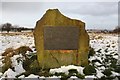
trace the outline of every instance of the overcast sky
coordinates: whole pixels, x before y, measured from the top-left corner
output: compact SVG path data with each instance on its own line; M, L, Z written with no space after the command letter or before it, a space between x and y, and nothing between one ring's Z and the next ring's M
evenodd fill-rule
M37 20L38 20L42 17L46 10L50 8L54 9L55 8L59 9L61 13L68 17L76 19L81 20L86 23L86 28L89 29L114 29L118 24L118 3L116 2L2 2L2 22L0 23L4 23L9 22L13 24L23 26L30 27L34 28Z

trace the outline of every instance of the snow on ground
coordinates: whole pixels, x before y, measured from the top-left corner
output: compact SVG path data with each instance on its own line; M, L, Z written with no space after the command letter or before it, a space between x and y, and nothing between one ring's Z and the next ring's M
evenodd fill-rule
M12 36L8 35L2 36L2 34L0 34L0 41L1 39L0 44L1 44L0 47L0 53L5 52L3 51L7 48L13 47L11 48L17 48L21 46L26 46L24 45L29 46L31 47L34 46L34 38L31 36L27 36L23 34L24 35L16 35Z
M114 58L118 59L118 55L114 55L114 54L118 54L118 38L119 40L118 35L106 34L107 35L103 34L99 35L93 34L92 36L90 33L90 39L91 37L90 43L91 47L94 48L95 52L96 50L96 55L100 55L98 56L96 56L89 58L92 59L99 59L101 61L102 61L101 58L102 57L98 57L100 56L105 57L105 55L109 54L108 55L110 54L113 55ZM102 37L100 39L97 37ZM94 39L92 37L95 36Z
M50 69L50 73L54 74L56 72L60 73L61 72L65 73L66 74L70 73L68 71L68 70L73 69L77 69L77 71L81 74L83 74L83 70L84 68L79 66L78 68L78 66L70 65L68 66L61 66L61 68Z
M25 72L25 71L22 66L22 62L20 62L18 63L16 59L20 57L20 55L15 55L11 58L12 64L12 65L14 68L16 73L18 74L24 72Z
M94 34L90 33L89 36L90 34L90 44L93 49L94 47L94 49L96 52L95 56L90 57L89 60L91 61L96 59L101 61L102 62L105 57L105 55L109 55L109 54L113 55L114 58L118 59L118 55L115 54L118 54L118 36L114 34L115 35L111 34ZM3 51L7 48L13 47L11 48L17 48L24 45L32 47L34 46L34 40L33 36L25 35L13 35L15 36L4 35L6 36L0 35L0 40L1 40L0 44L3 44L1 45L0 46L0 53L5 52ZM18 74L24 72L24 70L21 63L17 64L16 60L15 59L19 56L21 55L15 55L17 56L13 56L11 59L13 63L12 65L15 66L15 71L13 71L10 69L8 69L4 74L0 73L0 76L4 77L6 76L10 78L12 77L13 78ZM50 73L54 73L53 74L56 72L65 72L63 73L68 74L68 70L71 69L77 69L77 71L81 74L83 74L83 71L84 67L77 66L71 65L67 65L69 66L61 66L60 68L50 69ZM105 70L105 67L103 66L96 68L97 72L96 76L93 75L85 76L85 78L93 78L97 77L99 78L105 75L102 72L102 70ZM40 76L32 74L25 78L35 78L41 77L40 78L44 78L44 76ZM100 66L102 64L97 62L95 64L96 66ZM119 73L113 72L111 72L115 75L120 75ZM23 75L21 76L20 77L20 78L24 78L26 77ZM53 76L53 78L56 78L56 76ZM1 61L0 64L2 64Z

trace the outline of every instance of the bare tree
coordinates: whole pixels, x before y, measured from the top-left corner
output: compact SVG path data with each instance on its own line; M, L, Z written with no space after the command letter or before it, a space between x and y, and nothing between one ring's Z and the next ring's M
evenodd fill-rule
M11 31L12 25L11 23L5 23L4 25L3 23L2 30L3 31L7 31L9 34L10 29Z
M117 26L113 31L113 32L118 33L120 33L120 26Z

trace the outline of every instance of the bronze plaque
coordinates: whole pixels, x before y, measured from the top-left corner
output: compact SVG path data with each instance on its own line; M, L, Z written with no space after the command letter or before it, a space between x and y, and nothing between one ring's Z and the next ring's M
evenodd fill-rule
M47 50L77 50L78 49L79 41L79 31L80 31L79 27L44 27L44 49Z

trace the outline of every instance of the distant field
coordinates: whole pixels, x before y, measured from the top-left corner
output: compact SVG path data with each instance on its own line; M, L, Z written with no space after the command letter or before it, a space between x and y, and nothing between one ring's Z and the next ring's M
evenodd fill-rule
M18 35L26 35L33 36L33 32L8 32L10 33L4 32L0 32L0 35L7 35L11 36Z

